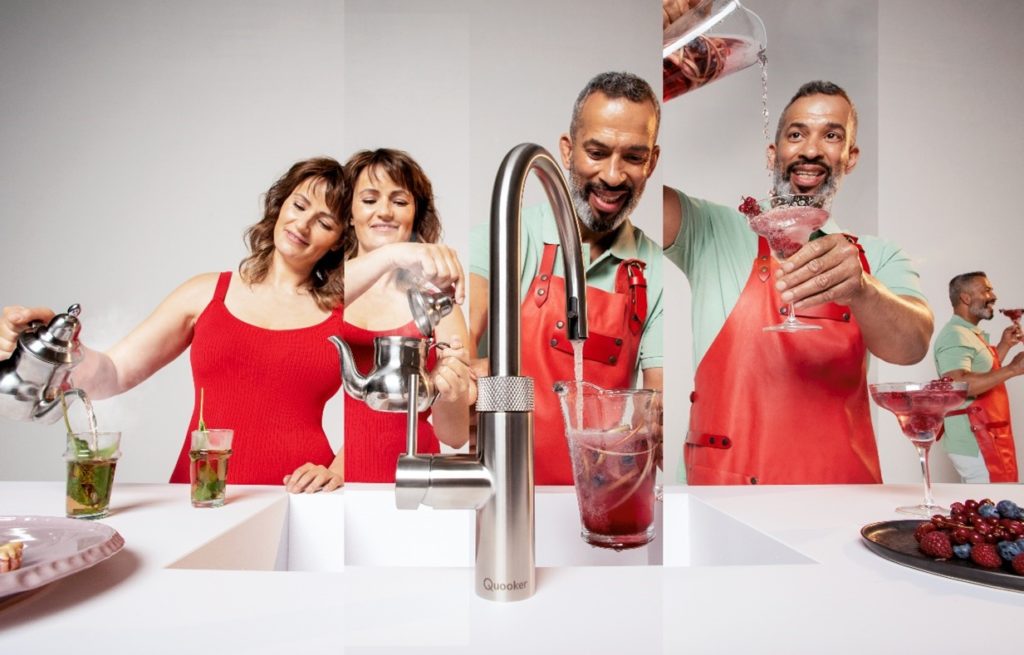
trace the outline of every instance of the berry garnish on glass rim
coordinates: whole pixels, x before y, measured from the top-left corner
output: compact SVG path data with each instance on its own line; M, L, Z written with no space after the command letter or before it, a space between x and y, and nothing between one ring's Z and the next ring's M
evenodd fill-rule
M762 212L756 199L752 197L747 196L742 199L742 203L737 209L742 213L749 217L753 217L758 215Z

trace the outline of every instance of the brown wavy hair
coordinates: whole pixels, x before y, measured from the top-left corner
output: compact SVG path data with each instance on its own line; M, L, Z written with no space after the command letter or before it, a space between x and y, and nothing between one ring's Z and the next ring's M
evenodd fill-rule
M246 230L244 238L249 247L250 254L240 262L239 271L241 277L248 285L263 281L268 273L274 250L274 229L284 203L297 187L312 178L317 189L322 191L328 208L338 221L343 236L347 233L347 214L344 210L344 204L348 189L344 170L340 163L331 158L323 157L304 160L296 163L268 189L263 199L263 218ZM344 281L343 248L328 251L315 265L312 274L307 282L307 288L321 310L332 310L344 301Z
M417 162L406 152L394 149L382 148L374 150L363 150L352 155L344 166L347 180L347 186L344 204L344 222L346 226L342 250L346 260L355 257L358 251L358 243L351 220L356 181L364 170L369 170L371 174L383 172L394 182L413 195L415 207L413 230L413 239L423 243L437 243L440 239L442 230L439 215L435 206L431 182Z

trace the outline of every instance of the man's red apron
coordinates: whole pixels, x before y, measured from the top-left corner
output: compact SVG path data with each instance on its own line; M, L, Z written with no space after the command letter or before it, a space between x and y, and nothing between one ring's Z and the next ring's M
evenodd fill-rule
M533 377L535 386L535 479L537 484L573 484L572 470L558 398L552 389L555 381L574 380L574 358L572 346L566 334L565 317L565 278L552 275L558 244L546 244L538 272L521 307L522 334L526 337L522 351L522 375ZM587 312L589 335L584 344L584 379L604 388L627 388L632 386L642 331L647 312L646 281L643 274L644 262L631 258L620 263L613 293L587 286Z
M688 484L774 484L879 483L882 479L870 414L866 380L866 349L857 323L847 307L832 303L807 310L798 316L823 326L822 330L789 334L766 332L761 328L781 321L787 309L774 285L778 262L771 256L765 239L758 237L758 253L741 296L696 371L689 430L684 451ZM869 270L862 252L862 265Z
M1019 482L1014 440L1010 418L1009 399L1005 384L999 384L977 397L972 404L963 409L950 412L946 417L966 414L992 483L1005 482ZM993 357L992 370L998 370L1001 366L996 349L986 342L981 336L977 335Z

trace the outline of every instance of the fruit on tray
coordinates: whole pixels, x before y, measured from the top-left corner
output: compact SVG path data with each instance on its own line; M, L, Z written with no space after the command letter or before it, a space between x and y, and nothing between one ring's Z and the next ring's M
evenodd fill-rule
M0 573L8 572L20 568L22 562L23 546L23 542L14 541L0 544Z
M975 500L970 499L951 504L950 516L934 515L930 521L921 523L915 530L914 536L922 553L938 560L957 558L970 561L979 566L989 569L1007 568L1020 575L1024 575L1024 510L1013 501L1005 500L995 503L989 499Z

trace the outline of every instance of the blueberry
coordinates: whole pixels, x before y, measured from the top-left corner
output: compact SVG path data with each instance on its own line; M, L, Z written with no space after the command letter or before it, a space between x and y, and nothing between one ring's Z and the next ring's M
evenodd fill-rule
M1008 541L1002 541L997 544L998 551L1003 560L1011 561L1018 555L1023 552L1018 542Z
M999 518L999 513L996 508L996 506L990 503L986 503L978 507L978 512L982 517L989 518Z
M962 559L967 559L970 557L971 549L972 547L970 543L963 543L965 544L953 545L953 552L956 557Z
M635 461L635 456L631 455L627 455L622 457L622 464L626 466L630 466L634 465Z
M600 487L606 484L606 479L602 474L598 473L592 477L592 484L596 487Z
M1016 518L1020 510L1020 509L1015 502L1008 500L1001 500L996 506L997 511L1001 517L1011 519Z

